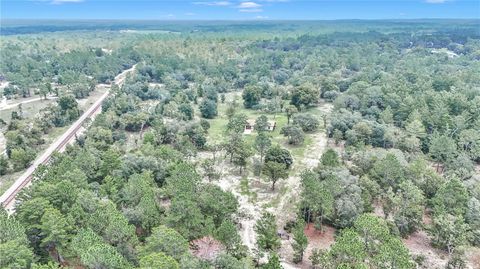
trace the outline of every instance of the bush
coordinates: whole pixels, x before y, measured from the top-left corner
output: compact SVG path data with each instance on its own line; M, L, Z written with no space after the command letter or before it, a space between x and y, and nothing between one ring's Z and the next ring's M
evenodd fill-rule
M320 122L319 121L314 115L305 113L301 113L303 114L297 114L293 116L293 125L298 125L305 132L312 132L317 130L319 126Z
M267 151L264 162L266 163L270 161L281 163L285 164L287 169L289 169L293 163L293 159L290 153L287 149L281 148L281 147L277 145L272 147Z
M212 119L216 117L218 113L217 110L217 106L216 102L209 99L204 99L200 105L200 110L202 117L209 119Z
M294 145L299 145L303 143L305 138L304 132L303 132L301 128L295 125L289 125L282 127L282 128L280 132L282 134L288 138L288 143Z
M328 91L324 93L323 98L328 101L331 102L333 102L339 95L340 94L336 91Z

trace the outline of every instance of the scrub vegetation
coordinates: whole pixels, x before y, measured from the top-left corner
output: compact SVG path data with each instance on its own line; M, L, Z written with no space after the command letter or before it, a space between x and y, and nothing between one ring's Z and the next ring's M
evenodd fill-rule
M134 67L122 86L113 85L99 115L65 152L54 154L49 164L38 168L32 184L18 194L14 213L0 212L0 268L9 268L253 268L476 268L480 254L480 37L478 21L419 21L231 23L132 24L132 31L118 31L126 26L103 22L94 30L88 25L62 24L21 26L2 25L0 76L8 85L1 91L8 102L20 102L29 98L51 99L45 108L25 114L21 105L10 110L9 118L2 118L5 152L0 158L0 185L29 166L47 142L46 136L70 125L90 104L86 100L104 84L110 84L121 71Z

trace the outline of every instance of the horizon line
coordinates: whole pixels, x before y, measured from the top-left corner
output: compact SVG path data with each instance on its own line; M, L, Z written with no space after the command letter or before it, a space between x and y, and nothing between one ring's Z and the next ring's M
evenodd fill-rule
M196 22L200 21L209 22L213 22L242 21L312 21L353 21L351 20L360 21L374 21L397 20L405 21L418 20L475 20L480 21L480 18L458 18L450 17L446 18L440 17L429 17L407 18L395 18L390 18L350 18L328 19L285 19L263 18L241 19L133 19L129 18L123 19L86 18L0 18L0 21L17 20L21 20L28 21L26 20L45 21L132 21L171 22L185 21L186 22Z

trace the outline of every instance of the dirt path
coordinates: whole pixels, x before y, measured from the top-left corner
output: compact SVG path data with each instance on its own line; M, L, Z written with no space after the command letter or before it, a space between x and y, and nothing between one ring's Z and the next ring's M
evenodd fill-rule
M35 102L43 100L42 96L37 98L34 98L19 102L8 103L8 101L4 101L0 106L0 110L5 110L14 108L21 104L25 104L33 102ZM58 97L52 96L47 96L47 99L50 100L56 99Z
M242 176L236 175L239 169L234 167L228 162L228 158L222 158L223 156L217 159L216 165L219 169L221 175L220 180L212 181L211 183L215 184L225 191L230 191L237 199L239 203L238 216L239 232L244 245L251 251L255 250L256 236L254 229L255 223L260 217L262 212L262 208L266 203L266 201L260 201L254 197L242 191L241 183L242 179ZM249 182L249 193L260 192L261 188L252 188L252 185L258 185L259 182ZM200 161L201 160L212 157L211 153L207 152L203 152L197 156ZM246 180L253 180L250 177Z
M289 179L285 182L286 192L283 196L282 194L281 200L278 206L275 210L277 214L278 227L282 229L289 220L294 220L300 198L301 184L301 180L300 176L303 171L314 168L318 165L320 157L328 146L328 139L325 130L326 126L323 126L323 129L313 134L309 134L312 140L311 144L305 152L303 157L295 163L294 159L294 169L297 173L287 178ZM279 252L281 257L283 268L302 268L301 265L292 264L291 262L293 258L293 250L291 246L293 239L282 240L282 246ZM322 115L329 115L333 109L333 105L330 103L323 103L316 108L320 111ZM308 259L308 255L305 255L304 260Z
M316 166L321 155L327 146L328 139L323 129L316 133L308 135L312 138L312 143L305 152L303 156L294 160L294 165L291 176L286 180L280 181L275 191L270 191L270 183L262 181L260 178L253 176L246 176L243 180L247 180L248 184L242 183L242 176L237 175L239 169L232 166L227 159L223 158L222 153L217 154L218 158L216 164L221 175L219 180L210 182L219 186L225 191L230 191L237 197L239 204L237 223L239 224L239 233L245 246L247 246L252 254L256 249L256 234L254 229L256 222L265 210L277 216L279 230L283 229L286 222L294 218L296 212L299 199L300 185L300 173L306 169L312 168ZM296 265L289 263L292 259L291 241L287 240L282 240L282 246L279 252L281 257L283 267L287 269L292 268L301 268ZM323 103L317 108L323 114L329 114L333 106L328 103ZM197 162L212 157L211 152L200 152L197 157Z
M448 261L448 254L434 248L430 244L430 239L425 231L421 230L414 233L407 238L402 240L404 244L408 249L412 256L421 256L425 257L424 265L429 268L444 268ZM424 267L422 268L428 268Z

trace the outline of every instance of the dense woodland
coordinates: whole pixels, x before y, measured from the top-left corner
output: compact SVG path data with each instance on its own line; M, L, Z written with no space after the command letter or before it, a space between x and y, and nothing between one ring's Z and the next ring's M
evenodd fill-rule
M430 268L423 255L413 255L402 241L417 231L427 231L432 247L446 255L446 268L467 268L472 265L465 253L480 246L480 34L478 21L449 22L450 28L440 22L379 22L357 26L325 24L322 32L306 33L315 26L282 24L275 29L262 25L247 31L240 25L206 25L203 32L185 25L177 26L178 33L137 33L97 32L43 33L9 36L1 39L1 76L11 84L2 91L5 98L14 99L51 94L58 96L57 101L34 118L23 117L19 110L3 128L7 143L7 156L0 158L0 175L22 170L35 159L37 145L42 143L42 134L55 127L68 125L80 115L77 100L89 95L98 83L111 83L116 75L136 64L135 71L122 87L112 85L112 93L103 104L101 112L72 146L36 172L34 184L20 193L14 215L0 211L0 268L214 268L282 268L282 263L307 265L312 268ZM287 219L285 227L277 227L282 214L266 207L255 223L256 247L249 250L239 232L241 215L238 196L216 184L224 175L217 168L224 162L231 173L243 178L256 178L268 183L270 192L281 192L280 184L298 173L299 192L292 218ZM315 249L307 256L308 239L303 228L312 223L321 233L327 226L336 229L335 242L327 249ZM318 154L319 165L309 169L300 169L301 153L311 147L312 137L321 132L327 134L329 148ZM279 252L283 241L278 232L284 229L288 234L294 259L288 259ZM198 254L204 241L214 242L216 254L206 257ZM317 113L315 108L327 102L333 107L330 113ZM246 135L243 128L256 115L253 134ZM269 122L274 118L278 124L276 131L269 131ZM240 30L238 37L230 33L236 27Z

